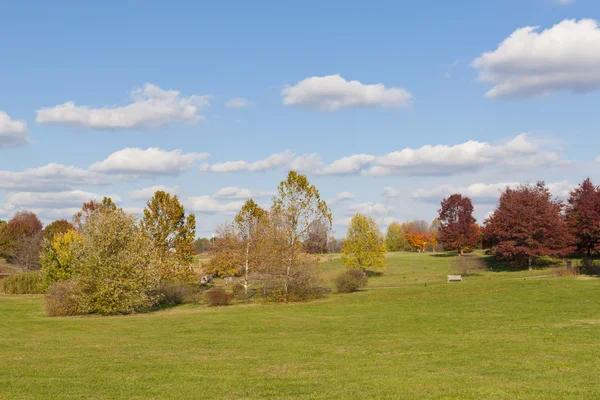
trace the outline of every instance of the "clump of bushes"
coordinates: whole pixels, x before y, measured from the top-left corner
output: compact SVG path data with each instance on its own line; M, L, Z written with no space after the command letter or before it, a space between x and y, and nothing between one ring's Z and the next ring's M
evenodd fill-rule
M355 292L367 285L368 278L365 272L357 268L353 268L345 271L336 276L337 277L333 280L339 293L350 293Z
M585 258L580 261L578 265L576 265L575 270L576 274L587 275L600 275L600 260L594 260L589 258Z
M70 280L56 282L52 284L46 292L45 301L45 307L46 313L50 316L72 316L86 313L86 310L81 308L83 304L82 297L81 288L78 282L74 279L68 279Z
M487 267L483 259L479 257L471 255L461 255L454 258L452 262L452 267L455 273L466 276L479 272L487 270Z
M208 306L225 306L230 304L231 299L231 295L226 291L222 288L218 287L215 287L208 291L207 290Z
M25 272L6 277L0 280L0 292L7 294L39 294L43 293L41 286L41 275L39 271L35 271L33 272Z
M167 306L173 306L188 303L192 303L196 304L200 302L201 295L206 290L197 285L179 281L166 281L161 283L158 292L158 301L160 305Z

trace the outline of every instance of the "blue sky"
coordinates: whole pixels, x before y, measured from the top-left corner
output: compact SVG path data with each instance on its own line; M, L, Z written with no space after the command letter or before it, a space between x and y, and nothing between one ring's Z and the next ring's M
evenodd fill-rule
M440 198L456 190L473 196L479 221L493 208L500 188L508 184L545 180L557 196L564 196L572 186L588 176L598 180L597 108L600 82L600 5L591 0L561 1L549 0L314 2L149 2L4 1L1 6L0 41L0 218L8 218L19 209L35 210L45 222L70 215L84 197L111 195L133 213L144 207L145 189L159 185L176 191L187 206L197 214L199 236L210 235L217 224L227 221L246 197L254 196L264 205L289 168L300 168L332 203L336 235L343 236L349 216L358 211L374 216L383 228L393 220L434 219Z

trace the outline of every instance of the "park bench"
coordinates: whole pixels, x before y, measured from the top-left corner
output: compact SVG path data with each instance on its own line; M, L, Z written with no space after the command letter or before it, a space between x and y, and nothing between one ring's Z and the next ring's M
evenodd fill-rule
M460 275L447 275L447 283L449 283L453 281L458 281L462 282L462 276Z

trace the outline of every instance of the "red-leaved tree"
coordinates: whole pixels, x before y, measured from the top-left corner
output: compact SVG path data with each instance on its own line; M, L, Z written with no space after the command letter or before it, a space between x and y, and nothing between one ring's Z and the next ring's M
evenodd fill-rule
M464 249L472 248L476 247L479 240L479 230L476 224L476 220L473 216L473 206L471 200L467 197L460 194L453 194L441 202L441 207L439 211L440 229L439 227L438 238L439 242L443 244L444 248L452 250L457 250L462 254Z
M578 249L587 251L589 257L593 249L597 246L600 241L600 188L592 184L590 178L587 178L570 193L566 210L567 219L571 232L575 239L575 243Z
M562 202L552 198L549 190L542 181L534 185L522 185L515 189L507 188L502 194L497 208L486 222L485 229L486 243L490 244L493 250L498 257L519 266L529 265L530 270L536 257L545 256L561 257L567 255L571 250L570 245L573 239L569 232L566 220L562 212L563 208Z

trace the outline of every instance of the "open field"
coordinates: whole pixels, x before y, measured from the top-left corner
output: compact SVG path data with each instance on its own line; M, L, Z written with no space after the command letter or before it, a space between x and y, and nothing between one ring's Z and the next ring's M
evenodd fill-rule
M368 291L347 295L334 294L327 299L305 304L275 305L240 305L218 308L186 305L155 313L123 317L91 317L51 318L44 316L42 296L0 296L0 399L56 398L79 399L145 398L166 399L389 399L412 398L452 399L587 399L600 397L600 279L548 277L549 270L483 272L460 283L446 284L444 278L450 270L451 258L440 254L397 253L388 255L388 269L382 276L370 278ZM327 279L343 268L338 256L321 266Z

